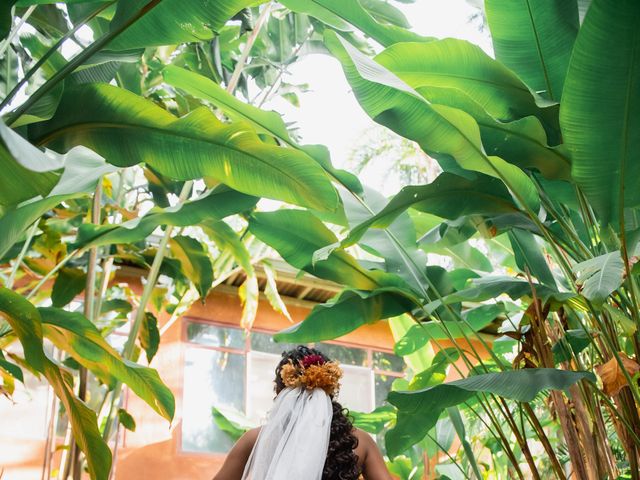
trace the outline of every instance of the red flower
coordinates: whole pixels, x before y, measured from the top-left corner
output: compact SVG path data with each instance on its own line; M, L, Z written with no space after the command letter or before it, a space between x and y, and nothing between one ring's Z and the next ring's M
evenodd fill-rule
M326 362L322 356L315 354L311 355L309 355L305 356L302 360L302 365L305 369L312 365L322 365Z

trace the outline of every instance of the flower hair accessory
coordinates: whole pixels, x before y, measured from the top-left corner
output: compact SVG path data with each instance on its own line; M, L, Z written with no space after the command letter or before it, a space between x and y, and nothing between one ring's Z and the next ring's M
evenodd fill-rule
M321 355L307 355L296 365L290 362L282 367L280 374L285 386L295 388L302 387L308 390L312 390L316 388L321 388L330 396L335 396L339 390L340 385L339 381L343 374L342 370L336 362L327 362Z

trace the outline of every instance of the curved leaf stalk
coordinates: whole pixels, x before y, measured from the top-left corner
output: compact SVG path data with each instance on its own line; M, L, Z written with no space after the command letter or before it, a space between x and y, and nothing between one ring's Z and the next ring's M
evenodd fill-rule
M227 91L231 92L235 91L240 78L240 76L246 64L248 57L259 32L260 32L262 26L268 17L272 4L268 3L263 9L250 35L233 72L230 80L227 86Z
M57 264L48 272L41 279L25 297L27 300L33 297L45 283L72 259L81 252L79 249L73 251L68 254Z
M397 238L387 229L383 229L402 258L416 280L417 285L421 287L423 294L428 301L428 295L415 271L421 272L419 274L427 283L436 295L437 299L442 301L442 296L434 284L419 268ZM498 403L498 408L503 416L505 416L516 436L530 467L536 478L540 478L534 462L525 440L523 440L514 422L509 422L510 418L510 414L509 410L503 411ZM503 446L510 450L510 445L501 429L500 424L491 411L490 401L486 400L487 404L480 402L484 410L490 417L494 426L498 429ZM448 330L445 323L443 323L443 329L451 342L462 354L461 356L467 364L468 368L473 367L465 354L466 352L457 342ZM479 333L472 330L475 335L490 354L498 366L502 369L504 368L498 358ZM488 371L481 357L474 347L466 333L462 332L465 339L469 345L475 356L483 367ZM347 189L357 201L373 215L374 213L364 200L354 192L347 188ZM469 326L471 326L468 321L443 302L443 304L452 315ZM512 452L512 464L519 470L518 464ZM554 464L559 463L556 457ZM556 454L551 450L554 458ZM519 473L522 479L522 472ZM497 398L493 399L497 402Z
M442 444L438 442L437 438L429 433L425 436L430 439L448 458L451 462L461 473L467 480L469 477L467 473L459 463L451 454L448 449L445 448ZM429 460L427 459L425 455L425 463Z
M565 480L566 476L554 450L541 424L529 403L521 403L520 405L524 408L527 419L536 432L536 433L542 444L545 451L551 460L554 470L560 479Z
M103 48L115 38L137 21L158 5L163 0L151 0L133 16L113 30L105 34L77 55L58 71L34 93L19 107L8 116L6 123L11 127L26 112L57 85L62 81L79 66Z
M517 460L513 452L509 441L503 431L501 424L495 415L491 405L491 398L497 405L498 409L503 416L505 415L501 408L496 396L490 394L490 399L487 395L483 394L478 396L480 406L484 410L497 433L494 432L485 421L470 405L466 405L485 426L492 436L500 441L503 449L509 458L518 473L520 479L524 480L524 476L520 468ZM434 339L432 341L439 349L457 373L463 378L465 374L438 340ZM474 366L466 356L466 350L459 346L453 336L444 328L445 332L456 349L461 353L460 357L470 371ZM421 323L415 318L416 323ZM468 342L472 348L472 344Z
M285 69L282 64L276 77L258 104L256 108L261 108L270 98L273 93L277 91L276 87L280 82L281 78L285 71ZM310 28L308 33L292 53L291 58L294 59L311 36L315 30L312 28ZM254 102L256 99L254 97Z
M170 239L173 228L171 225L167 225L150 269L140 300L136 315L132 323L130 332L124 347L122 355L126 360L130 360L133 355L136 340L144 318L146 307L154 289L165 254L168 243ZM190 196L193 185L193 181L186 181L179 196L179 204L183 203Z
M557 413L562 429L572 465L578 477L593 480L597 480L597 473L594 469L594 465L590 462L589 457L595 456L595 452L586 452L586 458L579 447L581 435L578 428L579 421L572 416L561 392L551 390L551 397ZM536 348L540 353L542 365L547 368L551 368L555 366L546 329L546 322L541 310L541 303L538 298L528 268L526 268L525 272L532 291L534 310L531 320L531 329ZM591 439L583 438L583 448L587 448Z
M98 319L101 311L102 303L108 287L112 268L114 263L114 256L109 256L103 262L100 286L98 293L95 297L93 313L93 319ZM125 194L124 183L126 169L122 169L118 173L119 180L118 189L115 199L117 205L122 206L122 202ZM122 217L121 213L117 211L113 216L112 223L119 223Z
M0 57L2 57L9 47L11 43L15 37L18 33L20 29L25 23L31 15L36 8L37 4L29 7L25 13L21 18L18 24L12 29L10 33L0 47Z
M20 90L46 62L53 54L55 54L65 41L73 37L78 30L84 26L87 22L91 20L103 11L118 1L116 0L111 0L113 1L101 5L94 11L83 18L70 30L61 37L40 59L36 64L27 71L23 77L11 90L0 103L0 111L6 107Z
M6 282L5 286L9 289L12 289L17 273L28 250L31 242L37 230L39 221L36 221L27 233L27 235L23 247L15 261L9 277Z
M542 480L535 464L535 461L529 448L527 440L521 433L512 415L506 402L503 398L499 397L499 401L498 406L510 427L522 452L529 467L531 473L534 480Z
M167 225L153 261L146 281L134 319L131 324L130 331L123 349L122 356L125 360L131 360L135 349L135 345L145 314L146 307L150 299L155 286L173 228L171 225ZM117 434L119 423L115 417L116 406L121 401L122 383L118 382L112 392L110 407L105 423L103 434L103 438L107 441L110 436L112 427L115 422L116 425L116 434ZM193 187L193 181L186 181L179 196L179 204L183 203L190 195ZM113 463L112 465L112 475L113 473Z

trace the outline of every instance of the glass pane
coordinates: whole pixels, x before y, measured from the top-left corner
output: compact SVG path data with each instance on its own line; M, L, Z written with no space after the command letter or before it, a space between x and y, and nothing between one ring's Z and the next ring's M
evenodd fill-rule
M330 358L337 361L342 364L347 365L367 366L367 352L364 350L356 348L351 348L333 344L323 343L317 345L317 348Z
M187 341L211 347L221 347L234 348L244 350L245 342L243 330L238 329L226 328L216 326L204 323L194 322L189 322L187 326Z
M274 383L275 377L275 369L280 360L281 356L277 354L273 354L258 352L250 352L247 356L247 418L256 425L263 423L275 397Z
M234 410L244 412L245 406L245 357L242 355L197 348L188 348L185 353L184 387L182 437L182 449L187 451L227 453L233 445L233 440L216 426L212 414L212 407Z
M370 369L362 367L343 365L343 369L344 375L341 381L341 386L338 401L345 407L349 409L361 412L371 412L374 408L374 400L373 375Z
M378 407L384 404L388 394L391 390L392 385L394 381L397 377L390 376L386 375L375 375L375 406Z
M403 372L405 367L404 360L400 357L389 353L374 351L373 354L373 364L375 369L388 371L399 372Z
M279 357L284 352L295 348L298 344L282 343L277 343L273 340L273 336L270 334L257 332L253 332L250 334L251 340L251 350L275 354ZM274 368L275 370L275 363Z

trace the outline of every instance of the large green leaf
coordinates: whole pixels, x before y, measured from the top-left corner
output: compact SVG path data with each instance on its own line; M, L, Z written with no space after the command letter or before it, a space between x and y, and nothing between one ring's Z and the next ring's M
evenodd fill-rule
M334 210L338 203L338 198L329 178L320 166L303 153L291 148L278 147L261 141L251 126L242 122L227 124L220 122L212 112L202 107L179 119L152 102L120 88L103 84L87 84L66 89L56 114L50 121L32 126L30 133L37 143L56 149L65 150L77 144L88 146L105 157L112 164L124 167L144 162L171 179L182 180L201 178L213 178L247 194L262 196L323 210Z
M8 127L0 119L0 166L4 174L0 177L0 205L5 206L15 205L30 198L48 195L59 179L63 165L63 158L59 156L48 156Z
M572 172L573 176L599 214L603 224L616 223L620 220L623 207L633 207L640 204L640 190L635 182L640 176L640 43L640 6L636 0L594 0L588 11L575 44L567 74L560 118L564 139L573 157Z
M487 18L491 32L496 58L516 73L535 91L542 93L548 98L559 101L561 97L567 68L579 26L577 1L573 0L486 0L485 5Z
M4 39L9 33L11 29L13 16L12 15L12 11L13 7L17 0L5 0L0 7L0 40L4 40Z
M620 251L616 251L618 250L593 258L577 264L572 267L577 276L577 283L582 285L581 293L586 298L595 302L601 303L605 301L608 296L622 284L625 271L624 264Z
M393 458L420 441L436 423L440 415L446 408L466 402L478 393L489 393L521 402L530 402L543 390L563 390L583 379L595 382L595 376L590 372L580 372L541 368L483 374L435 386L424 390L403 392L390 392L388 400L399 409L397 426L386 434L386 444L389 455Z
M305 320L289 328L275 334L274 338L277 342L296 343L306 343L338 338L354 330L363 325L374 323L379 320L396 316L408 311L416 305L410 299L405 296L405 292L396 288L381 288L370 292L348 289L343 291L327 303L315 306Z
M194 238L182 235L172 237L170 245L172 256L180 261L182 270L184 274L195 286L200 295L201 299L204 300L213 282L213 269L209 255L205 246Z
M27 300L17 293L4 287L0 287L0 315L5 318L15 333L22 345L26 361L28 362L29 366L37 371L44 372L46 358L43 349L43 337L41 319L37 309Z
M296 268L306 271L318 277L334 281L361 290L374 290L383 286L395 286L402 285L401 280L397 277L378 270L368 270L359 264L353 257L343 250L333 250L326 259L313 262L314 253L326 246L336 244L338 238L320 220L308 211L298 210L279 210L274 212L264 213L255 213L250 219L249 230L262 241L277 250L285 261Z
M51 293L52 306L57 307L63 307L69 303L80 293L84 290L86 282L86 274L84 270L73 267L62 267L56 277Z
M353 228L343 245L355 243L368 228L387 228L405 209L412 208L444 218L452 219L472 214L490 214L511 213L519 211L502 182L494 178L482 175L472 181L456 175L444 172L435 179L432 183L424 185L403 187L399 193L395 195L385 207L375 215Z
M186 226L195 225L206 219L218 220L232 214L247 211L255 206L256 198L225 188L216 189L202 198L169 208L152 210L145 216L125 222L119 225L104 225L84 224L79 227L75 246L87 248L93 246L127 243L133 243L144 239L149 235L160 225Z
M402 11L386 1L387 0L360 0L361 5L375 18L379 21L400 27L410 29L411 25Z
M308 14L334 27L344 31L351 30L351 24L384 46L388 46L398 42L430 40L401 27L380 23L368 12L362 6L358 0L282 0L281 3L293 11Z
M421 292L424 296L424 291L428 286L428 277L425 273L424 267L427 263L427 258L424 252L418 249L416 241L416 233L414 225L409 216L406 212L399 215L385 230L375 229L368 230L359 241L359 245L370 253L383 259L386 271L400 277L416 292ZM349 225L354 227L369 218L372 212L379 212L386 204L386 199L379 193L369 188L365 188L363 194L359 196L352 195L341 190L341 196Z
M455 339L468 337L473 338L474 334L493 322L498 315L504 312L504 304L491 304L481 306L467 311L462 314L463 321L439 321L435 320L414 325L408 330L402 338L397 341L394 347L394 351L397 355L404 356L413 353L424 346L430 341L435 340L447 340L451 338Z
M9 324L22 344L26 360L31 368L44 374L61 402L70 421L76 443L85 454L90 474L95 480L107 480L111 465L111 452L101 436L97 426L97 419L95 413L74 396L72 387L73 379L63 379L63 373L58 366L46 357L43 348L43 324L40 310L33 306L30 302L20 295L8 289L0 287L0 312ZM93 325L85 319L94 329ZM73 315L68 312L63 313Z
M354 427L361 429L371 434L379 434L385 426L396 418L395 410L391 406L385 405L375 409L374 411L368 413L351 410L349 412Z
M459 89L442 87L429 87L417 87L417 92L434 104L441 104L462 110L471 115L478 124L483 145L486 151L498 156L509 162L522 168L537 169L548 179L569 180L571 163L566 146L561 144L553 147L549 146L549 138L556 144L559 140L559 131L557 125L546 131L539 119L533 116L528 116L509 122L504 122L497 120L491 116L475 101Z
M550 103L532 93L519 77L501 63L488 56L481 48L466 41L455 39L445 39L436 41L419 43L402 43L391 46L375 57L376 61L395 74L413 88L428 87L439 87L454 88L463 92L476 102L493 117L502 121L511 121L532 115L537 117L551 130L558 130L557 107L549 109Z
M58 182L46 198L39 200L33 200L7 212L0 218L0 258L20 239L28 227L48 211L65 200L85 196L88 192L93 191L98 180L103 176L114 171L115 167L105 163L103 159L85 147L76 147L63 156L65 165L63 173Z
M458 173L464 173L464 169L483 173L503 180L514 194L531 209L537 212L539 200L533 184L523 171L498 157L487 155L483 149L478 125L472 117L463 111L443 105L433 105L394 74L364 55L332 31L326 31L325 42L330 50L342 63L347 79L351 85L358 100L364 109L375 121L384 125L401 135L416 142L429 154L447 162L447 168L455 166ZM455 160L456 164L451 165L451 159Z
M230 118L235 121L245 121L251 124L258 133L270 135L294 148L301 149L317 162L328 172L351 190L358 192L362 192L362 187L355 176L343 170L335 169L331 164L328 152L325 147L318 145L300 147L290 136L282 116L275 112L262 110L254 106L241 101L212 80L194 72L171 65L163 69L163 78L169 84L195 97L211 102L219 108Z
M478 302L497 297L502 294L507 294L514 300L527 296L532 297L532 286L526 279L514 278L508 276L496 275L491 276L487 276L472 280L469 288L447 295L443 300L445 304L451 304L466 301ZM538 298L553 298L559 300L565 300L573 297L576 295L569 292L565 293L558 292L555 288L533 283ZM433 303L439 305L439 301Z
M207 0L163 0L158 5L127 29L108 45L110 49L119 50L125 50L133 48L158 46L194 42L199 42L212 39L227 21L241 10L253 4L260 3L255 0L230 0L211 2ZM111 26L112 30L118 27L147 5L150 0L130 0L123 2L118 2L118 7Z
M537 242L535 237L532 233L518 229L514 229L508 232L509 239L513 249L516 263L523 272L529 273L536 278L543 284L553 288L557 288L555 280L540 246Z
M110 449L103 439L97 425L96 413L83 402L74 396L73 389L69 384L73 380L64 378L65 373L55 364L47 359L44 368L44 374L52 387L70 421L74 440L85 455L90 477L96 480L107 480L111 471L112 455Z
M50 307L38 309L42 318L46 337L50 340L59 348L69 352L75 360L96 374L103 382L112 387L119 381L128 385L132 391L152 407L159 414L171 422L175 409L175 401L172 393L162 381L155 370L123 359L105 340L97 328L81 314Z

